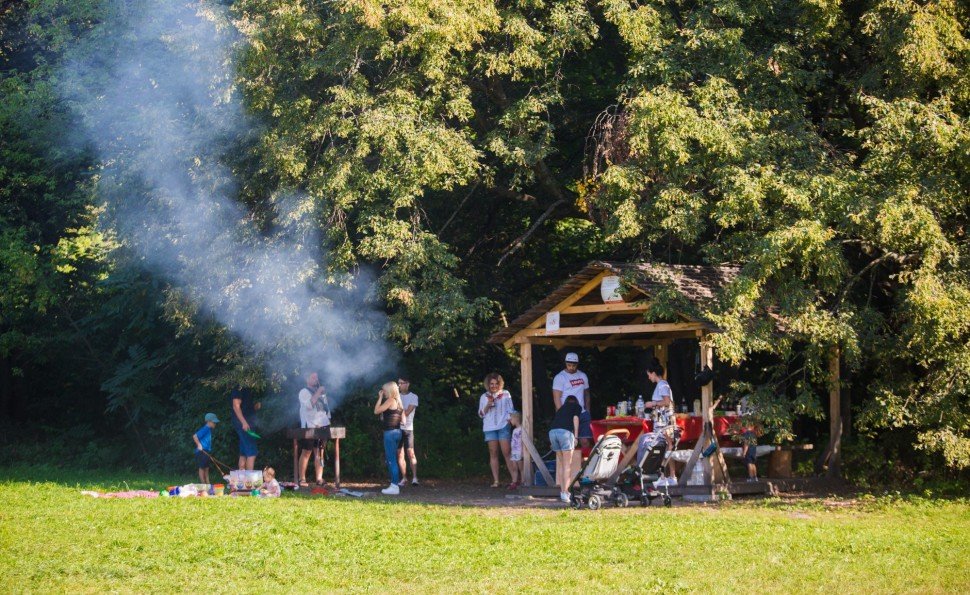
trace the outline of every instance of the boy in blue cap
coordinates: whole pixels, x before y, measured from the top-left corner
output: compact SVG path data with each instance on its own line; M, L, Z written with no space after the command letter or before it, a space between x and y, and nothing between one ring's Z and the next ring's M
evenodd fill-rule
M192 436L196 446L195 456L198 467L198 471L200 483L209 484L209 464L210 460L209 453L212 447L212 431L219 420L214 413L207 413L204 418L206 423L196 432Z

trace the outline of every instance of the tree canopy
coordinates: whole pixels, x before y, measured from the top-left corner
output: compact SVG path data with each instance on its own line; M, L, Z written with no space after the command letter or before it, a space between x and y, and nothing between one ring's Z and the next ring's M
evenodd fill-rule
M224 3L171 2L234 32L231 87L254 126L212 153L233 181L234 199L264 235L295 220L313 232L305 241L325 248L319 277L348 286L360 270L376 270L374 292L387 316L386 337L432 392L471 391L491 367L509 368L509 355L481 345L484 337L591 259L742 265L740 275L705 313L726 331L715 339L718 356L741 369L734 393L753 394L784 435L795 416L821 417L820 396L826 392L826 352L835 345L843 351L857 439L873 451L919 447L926 467L970 468L970 275L967 230L970 207L970 43L966 2L767 0L510 0L241 0ZM153 8L140 2L34 0L4 8L0 50L0 235L0 355L7 417L43 385L19 381L88 358L84 402L149 433L137 411L169 411L173 419L156 441L175 440L179 423L220 399L219 392L243 377L279 389L280 383L237 335L195 306L191 289L143 267L112 214L118 200L99 154L64 137L80 116L58 91L71 48L92 41L117 49L109 23ZM120 202L143 200L127 187ZM665 296L658 296L652 315L662 315Z

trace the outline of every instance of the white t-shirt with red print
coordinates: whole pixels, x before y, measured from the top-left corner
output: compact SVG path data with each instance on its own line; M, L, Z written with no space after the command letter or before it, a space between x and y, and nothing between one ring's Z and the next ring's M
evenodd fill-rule
M564 369L554 377L552 390L560 390L562 394L560 404L565 403L567 396L576 396L578 402L582 410L585 411L585 401L584 394L590 387L588 377L584 372L580 371L573 373L569 373Z

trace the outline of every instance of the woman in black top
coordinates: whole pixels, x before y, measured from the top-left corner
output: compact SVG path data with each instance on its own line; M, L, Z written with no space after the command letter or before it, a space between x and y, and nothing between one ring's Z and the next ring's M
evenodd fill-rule
M400 493L400 489L398 483L400 479L400 470L398 466L397 453L402 437L401 425L404 408L400 396L399 388L396 382L387 382L379 392L378 398L374 408L374 413L381 416L384 430L383 439L386 463L391 477L391 482L388 488L383 489L382 493L386 495L396 495Z
M572 479L572 458L579 427L579 417L582 411L575 396L570 395L556 413L549 434L552 450L556 452L556 477L560 490L560 497L563 502L570 503L569 487Z

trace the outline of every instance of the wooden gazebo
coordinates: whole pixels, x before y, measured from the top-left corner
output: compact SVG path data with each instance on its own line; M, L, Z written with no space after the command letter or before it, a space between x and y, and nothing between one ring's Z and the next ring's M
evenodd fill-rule
M670 320L647 323L644 318L653 296L661 292L675 291L696 312L704 312L720 291L739 274L739 266L698 266L594 261L572 276L544 299L488 339L489 343L501 344L508 349L518 345L521 363L522 425L530 446L534 438L532 358L532 345L550 346L560 349L571 347L606 349L618 347L651 348L666 369L670 344L677 339L695 339L700 343L700 368L713 367L713 349L709 336L720 331L716 325L696 314L678 313ZM680 479L682 486L698 460L703 464L706 487L728 480L722 457L698 458L706 433L697 445ZM701 388L702 412L705 432L712 426L713 382ZM834 366L833 415L838 415L838 359L836 354ZM526 471L524 479L530 483L534 447L523 451ZM840 420L837 432L833 418L834 458L838 456L837 435L841 433Z

